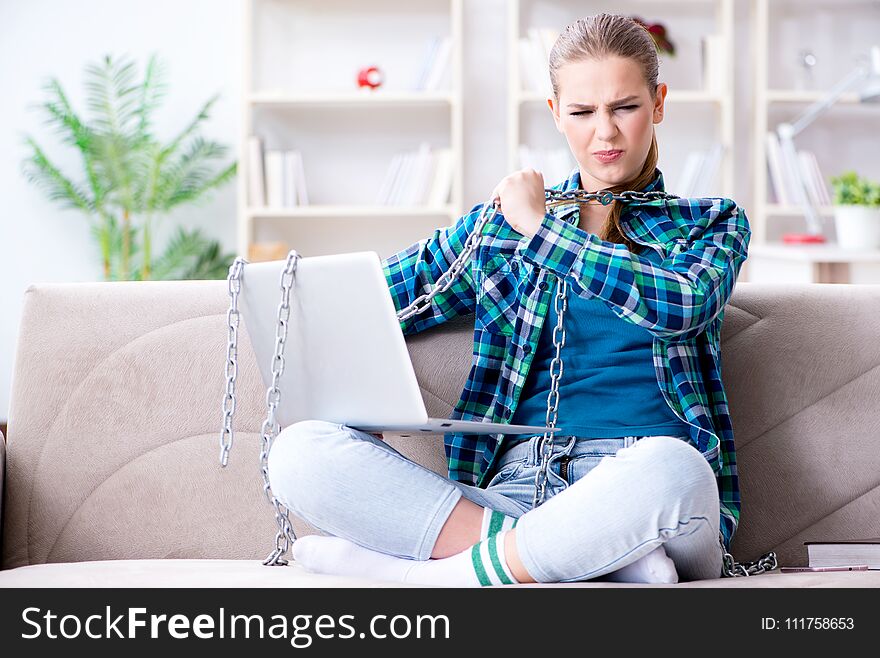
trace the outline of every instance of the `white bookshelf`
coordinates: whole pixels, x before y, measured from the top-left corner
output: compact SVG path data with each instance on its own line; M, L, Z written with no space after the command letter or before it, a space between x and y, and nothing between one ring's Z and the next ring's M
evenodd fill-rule
M308 256L372 249L384 257L428 235L432 229L451 223L462 214L462 169L463 151L462 74L463 0L424 0L415 4L400 0L375 0L367 5L356 0L243 0L242 120L239 161L237 251L244 257L255 242L282 242ZM386 206L374 204L375 195L396 152L415 151L421 142L452 151L453 171L449 201L437 207ZM298 149L302 152L310 204L290 207L254 207L249 200L248 138L253 134L262 138L264 150ZM433 36L451 38L449 84L436 91L410 91L424 54L425 43ZM386 74L384 84L373 91L358 89L355 78L359 68L376 65Z
M751 21L753 49L754 111L752 142L754 203L749 215L752 233L749 259L770 257L778 261L791 254L790 261L797 264L806 257L814 262L856 262L856 257L849 251L840 252L832 241L833 209L830 205L817 208L830 243L805 250L805 246L785 244L776 236L788 231L806 232L804 212L799 206L778 204L772 197L767 160L766 134L783 121L793 121L811 104L824 98L826 92L856 66L851 54L878 42L880 31L880 12L876 0L765 0L752 0ZM830 178L846 169L858 169L862 175L877 177L876 149L871 153L863 134L846 125L849 117L866 125L874 118L874 129L880 116L879 106L859 105L856 93L849 93L795 139L796 149L807 148L815 153L830 194ZM819 61L812 89L799 77L796 62L798 51L805 48L812 50ZM859 154L841 145L864 145ZM850 35L842 35L838 28L845 24ZM868 261L878 260L876 251L866 256Z
M675 58L661 54L659 81L669 84L664 120L656 126L660 156L657 167L663 172L668 191L681 172L685 157L690 150L705 150L719 143L725 149L713 187L718 190L713 196L734 197L734 131L734 0L634 0L622 8L616 2L596 0L585 2L574 0L509 0L508 5L508 127L507 138L508 170L520 169L519 148L521 144L530 145L530 123L536 123L535 113L544 113L546 124L540 148L567 147L564 136L556 131L544 94L523 89L518 43L531 27L550 27L558 31L581 16L602 12L637 15L650 22L663 22L677 50ZM702 72L701 38L710 34L718 34L721 45L718 70L723 72L710 91ZM548 186L559 181L546 181Z

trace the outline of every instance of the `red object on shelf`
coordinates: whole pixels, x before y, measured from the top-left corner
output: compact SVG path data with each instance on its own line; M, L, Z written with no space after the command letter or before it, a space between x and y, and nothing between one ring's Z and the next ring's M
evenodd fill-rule
M789 244L819 244L826 243L826 238L822 235L789 233L782 236L782 242Z
M374 65L360 70L357 79L359 87L363 88L366 87L373 89L378 88L384 80L384 75L380 69Z

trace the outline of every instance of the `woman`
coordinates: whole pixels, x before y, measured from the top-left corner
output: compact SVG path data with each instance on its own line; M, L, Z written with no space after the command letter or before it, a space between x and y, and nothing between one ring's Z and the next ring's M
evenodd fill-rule
M293 558L310 571L421 583L465 586L531 582L567 582L592 579L656 583L721 577L723 549L728 548L738 521L740 507L732 429L720 373L719 340L723 311L746 255L750 232L745 214L730 199L674 199L575 206L554 214L546 211L543 177L531 169L506 176L491 194L500 210L482 231L482 239L458 281L434 299L429 309L402 322L404 333L415 333L461 314L475 313L474 359L454 417L536 425L546 421L557 312L558 283L566 284L564 371L559 384L559 424L566 434L553 439L544 503L532 509L541 436L447 435L448 480L408 460L376 436L331 423L308 421L287 427L275 440L268 460L272 491L289 509L331 536L303 536L292 545ZM553 96L547 100L557 127L565 136L579 167L556 190L664 192L653 125L662 122L667 85L658 82L658 53L648 32L629 18L604 14L578 20L563 31L549 56ZM398 311L428 290L459 254L485 207L481 203L451 226L385 260L384 269Z

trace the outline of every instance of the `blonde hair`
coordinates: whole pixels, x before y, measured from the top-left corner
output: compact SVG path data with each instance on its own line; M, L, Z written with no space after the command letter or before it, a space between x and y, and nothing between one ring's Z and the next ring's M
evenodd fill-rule
M558 104L559 98L558 69L566 64L586 60L599 60L611 57L618 57L633 60L640 67L652 100L656 100L659 63L656 46L650 34L645 27L630 18L612 14L603 13L576 20L565 28L556 41L549 55L549 71L553 93ZM642 190L653 180L658 157L658 144L654 133L646 159L639 174L633 179L609 188L614 193L630 190ZM600 239L626 245L631 252L641 251L641 246L634 243L622 232L620 224L622 204L615 200L610 204L610 212L599 234Z

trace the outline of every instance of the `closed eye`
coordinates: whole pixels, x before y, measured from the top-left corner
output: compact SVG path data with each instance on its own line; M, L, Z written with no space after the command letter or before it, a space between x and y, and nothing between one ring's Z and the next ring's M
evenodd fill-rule
M577 116L585 114L590 114L593 112L589 110L585 111L573 112L570 114L573 116ZM616 109L627 109L625 110L635 109L639 107L638 105L631 105L627 106L623 106Z

